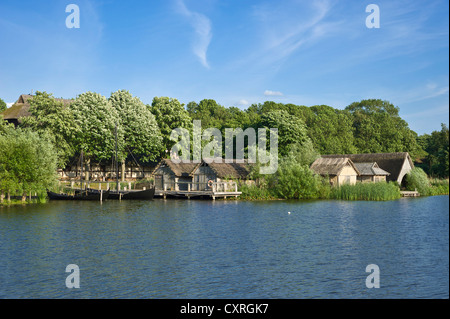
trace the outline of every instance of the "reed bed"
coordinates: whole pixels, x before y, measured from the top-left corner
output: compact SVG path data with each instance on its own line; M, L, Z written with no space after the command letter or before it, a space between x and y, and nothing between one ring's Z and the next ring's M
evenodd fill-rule
M393 183L379 182L375 183L358 183L354 185L342 185L339 187L332 187L330 194L330 199L353 200L358 200L381 201L392 200L400 198L401 196L399 187Z

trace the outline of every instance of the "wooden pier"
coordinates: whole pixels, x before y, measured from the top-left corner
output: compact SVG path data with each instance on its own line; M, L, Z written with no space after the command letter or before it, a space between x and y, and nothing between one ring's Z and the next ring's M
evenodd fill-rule
M414 191L402 191L400 192L402 197L419 197L420 195L420 193L416 190Z
M161 197L165 199L169 197L176 198L185 198L189 199L194 198L211 198L213 201L217 198L221 198L234 197L236 198L243 193L237 191L237 182L215 182L210 185L202 185L206 183L196 183L180 182L176 182L175 185L172 183L164 184L164 189L155 189L155 197Z
M210 186L206 183L186 182L172 182L164 183L163 189L155 189L155 198L185 198L189 199L194 198L208 198L215 200L216 198L239 197L242 193L237 190L237 183L233 181L226 181L224 182L213 182ZM116 189L117 185L116 182L84 181L82 183L75 181L68 181L64 182L60 181L60 185L72 189L72 190L90 188L93 186L99 190ZM133 190L132 183L130 182L120 182L123 184L125 183L129 186L121 188L119 182L119 189L124 191L129 190Z

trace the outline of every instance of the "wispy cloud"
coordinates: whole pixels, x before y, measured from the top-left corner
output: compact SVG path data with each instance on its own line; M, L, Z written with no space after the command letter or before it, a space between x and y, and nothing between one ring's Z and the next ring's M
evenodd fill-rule
M192 49L195 55L197 56L204 67L208 68L210 67L208 62L207 55L207 51L212 38L212 31L211 22L209 18L202 14L197 12L190 11L186 6L183 0L177 0L177 7L179 12L186 17L196 33L196 37L194 41Z
M276 91L266 90L264 93L265 96L283 96L283 93L278 91Z
M260 6L254 7L254 14L262 24L263 40L265 44L264 54L269 63L275 62L291 55L301 47L322 37L331 29L328 24L323 23L325 18L332 7L329 1L325 0L316 0L309 4L304 3L300 6L299 2L294 2L282 3L281 7L274 3L267 4ZM299 12L299 15L292 14L292 12Z

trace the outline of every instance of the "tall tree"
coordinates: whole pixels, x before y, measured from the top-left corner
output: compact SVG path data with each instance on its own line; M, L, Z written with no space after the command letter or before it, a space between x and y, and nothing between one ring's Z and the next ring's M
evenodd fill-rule
M399 108L389 102L378 99L370 99L352 103L345 109L349 111L353 118L355 145L360 153L399 152L410 152L413 158L420 150L417 144L414 132L409 129L407 122L399 116Z
M281 156L287 156L293 145L298 144L303 145L311 141L307 134L306 126L303 121L299 118L289 114L286 110L275 110L275 111L271 111L262 115L261 118L260 126L268 129L273 128L278 128L278 151Z
M52 95L45 92L39 92L38 90L33 98L29 99L30 109L31 116L25 117L24 116L22 125L25 127L29 127L41 135L45 135L52 140L51 141L57 153L58 159L58 166L62 168L66 165L70 157L74 155L75 151L73 143L74 137L74 133L76 129L72 110L60 100L56 100Z
M4 100L0 98L0 113L6 110L7 109L7 105L4 101Z
M340 110L324 105L320 105L304 109L302 112L307 128L308 134L312 141L315 149L321 154L347 154L356 152L356 146L355 148L352 123L353 124L351 116L349 112Z
M112 107L117 111L118 119L118 123L121 127L123 131L123 143L125 153L130 152L134 155L138 156L143 163L156 160L159 156L162 148L162 138L160 129L154 115L148 110L146 105L138 98L131 95L131 93L125 90L120 90L111 94L109 101Z
M427 154L424 159L425 163L424 168L430 176L449 177L449 128L445 124L441 124L441 131L433 131L430 135L426 134L418 137L418 142L422 144Z
M175 142L169 139L173 129L180 128L184 128L190 130L192 129L192 120L190 117L188 112L184 109L184 105L180 103L177 99L166 97L154 97L151 106L147 106L155 118L161 131L163 150L170 150Z
M115 128L119 121L119 113L111 104L106 97L94 92L86 92L78 96L70 105L70 109L72 110L76 127L74 134L74 145L77 151L83 151L86 156L88 168L91 160L110 160L114 157L115 143ZM126 155L123 139L124 134L122 126L118 125L117 131L119 150L119 158L124 159Z

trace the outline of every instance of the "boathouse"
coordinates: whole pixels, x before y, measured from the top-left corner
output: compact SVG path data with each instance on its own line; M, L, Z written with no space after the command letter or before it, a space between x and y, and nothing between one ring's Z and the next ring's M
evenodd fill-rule
M193 182L192 173L194 169L198 164L196 163L175 163L170 159L162 159L155 168L152 174L154 176L155 184L155 189L178 190L188 190L189 184Z
M249 166L246 162L240 163L235 160L229 164L224 162L220 163L213 162L211 163L207 163L203 161L200 165L196 166L192 174L194 183L194 187L198 190L204 190L208 189L208 185L212 182L216 183L225 182L231 180L241 180L239 181L247 180L250 172Z
M384 170L380 168L376 162L371 162L373 163L354 163L354 164L360 173L360 175L356 178L360 182L378 182L382 181L386 182L386 177L390 175L390 173L389 173Z
M389 173L386 177L386 181L395 181L401 184L405 175L414 168L413 162L408 152L399 152L395 153L354 154L334 155L323 155L322 158L341 158L345 157L350 159L354 163L372 163L376 162L379 168Z
M328 177L331 185L335 186L339 186L345 184L356 184L358 176L361 174L353 162L347 157L342 157L330 158L320 157L314 161L310 168L316 173L324 177Z

